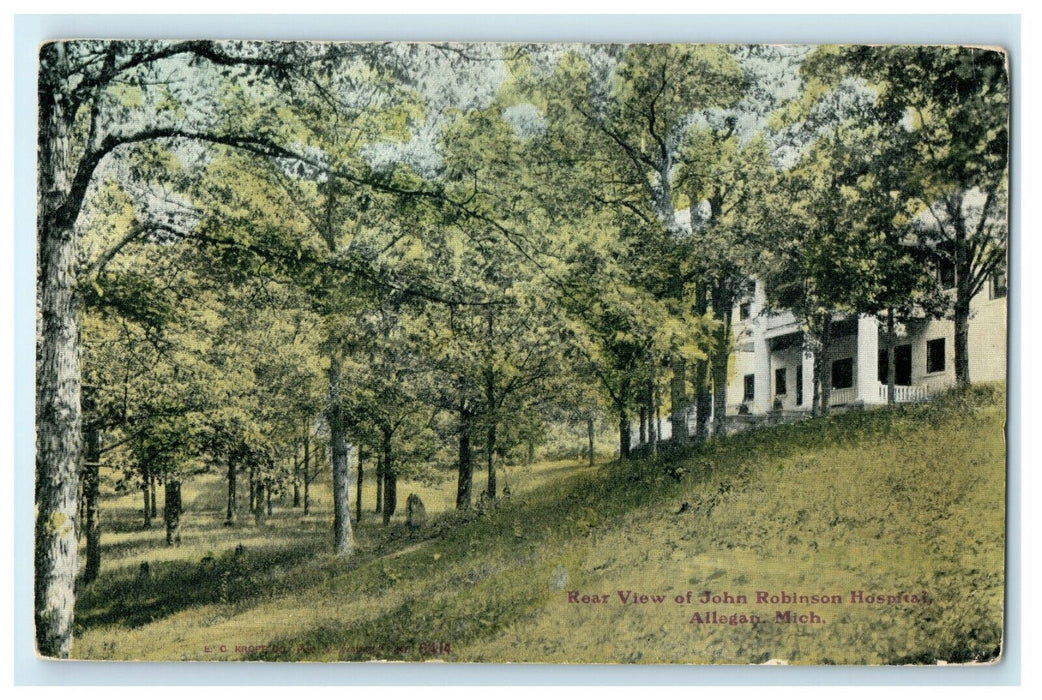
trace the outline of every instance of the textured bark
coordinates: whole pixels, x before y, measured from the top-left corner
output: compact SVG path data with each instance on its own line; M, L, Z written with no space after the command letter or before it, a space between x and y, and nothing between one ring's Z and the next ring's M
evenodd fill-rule
M77 306L74 271L75 257L74 216L66 205L70 184L69 131L72 115L66 115L61 85L49 94L41 84L40 94L38 252L37 300L38 316L36 391L36 449L34 574L34 615L37 650L43 656L68 658L71 648L74 600L74 583L78 567L76 520L81 448L81 398ZM64 61L60 45L54 49L57 61Z
M953 317L955 330L954 339L954 358L956 383L961 386L969 384L971 380L970 376L968 343L970 310L968 294L964 294L966 298L958 298L964 295L957 293Z
M363 509L363 501L362 497L364 474L363 457L364 457L362 445L359 445L357 449L357 463L356 486L356 523L360 523L362 519Z
M334 548L337 555L344 556L350 555L354 549L349 505L350 477L349 472L350 446L347 439L344 411L337 398L330 410L331 454L332 462L331 466L333 487L334 515Z
M234 524L236 519L236 482L237 466L235 458L229 455L228 460L227 483L227 496L225 526L230 526Z
M820 405L818 409L820 415L827 415L830 411L832 380L829 347L831 339L831 314L826 314L822 323L822 334L815 357L815 369L816 379L820 384L821 388L820 395Z
M304 486L303 505L304 511L304 515L309 515L310 511L310 483L312 479L311 470L310 441L306 433L304 440L304 460L303 464Z
M595 445L594 440L595 436L594 421L592 417L587 417L587 431L588 453L588 463L590 467L594 466L595 460Z
M383 484L384 476L383 457L382 452L378 454L377 460L376 481L375 510L376 513L382 513L383 509Z
M292 507L296 508L300 507L300 462L298 458L299 453L297 445L294 446L292 479L293 495Z
M712 397L709 379L709 363L707 359L700 359L696 361L694 382L695 386L695 409L696 413L695 430L695 443L702 443L707 439L709 427L709 416L712 409Z
M382 451L383 457L384 479L384 500L382 516L383 525L388 525L396 509L397 496L396 485L396 476L394 467L392 441L392 433L390 429L384 428L383 433Z
M86 560L83 578L84 583L89 583L96 579L100 572L101 556L101 531L99 502L100 480L100 432L97 427L92 425L85 431L83 482L84 512L84 525L86 537ZM94 407L85 405L85 413L89 415Z
M251 464L249 472L249 497L248 510L252 515L256 510L256 487L257 485L256 470L255 466Z
M473 473L473 468L471 450L471 413L462 401L459 408L459 422L458 479L456 506L457 510L466 510L470 508L471 504Z
M670 419L672 431L672 440L674 445L681 445L686 444L688 440L687 409L688 401L686 383L686 363L683 358L678 358L672 364L672 376L670 384L670 396L671 410Z
M181 540L180 535L180 518L182 510L181 491L181 484L178 480L168 479L164 487L164 519L166 527L166 546L179 545Z
M143 516L143 526L146 530L151 527L153 518L155 514L150 506L155 500L155 493L154 477L146 466L141 466L142 476Z
M659 423L660 415L658 401L658 390L656 384L652 383L648 387L649 401L649 406L648 410L649 418L649 433L648 435L652 454L656 454L658 449L659 435Z
M726 423L728 363L732 348L731 335L731 307L728 295L721 291L713 295L713 304L714 312L721 322L716 331L710 366L713 388L712 408L714 427L713 431L715 435L723 435Z
M143 526L146 530L151 527L152 518L151 516L149 496L150 492L148 477L145 476L142 484L143 508Z
M263 524L265 516L264 499L265 488L263 483L259 478L255 480L253 504L254 504L253 513L255 526Z
M619 431L620 457L623 459L629 459L631 452L631 435L630 416L626 407L619 408Z
M487 494L490 499L494 500L497 494L496 469L494 458L496 435L496 429L493 421L488 427L486 433L487 473L488 482L487 485Z

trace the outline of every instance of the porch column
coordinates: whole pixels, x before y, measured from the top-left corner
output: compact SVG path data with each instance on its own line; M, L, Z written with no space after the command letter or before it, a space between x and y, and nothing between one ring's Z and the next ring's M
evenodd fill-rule
M878 377L879 329L877 319L872 316L861 316L858 320L856 374L856 381L857 399L867 405L871 404L886 403L880 396Z
M802 396L803 400L798 407L807 410L811 410L813 403L814 379L814 353L808 350L801 350L802 376L803 383L802 390Z

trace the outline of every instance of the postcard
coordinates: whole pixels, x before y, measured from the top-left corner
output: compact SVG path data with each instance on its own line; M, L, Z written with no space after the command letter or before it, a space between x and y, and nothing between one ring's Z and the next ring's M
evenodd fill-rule
M1005 600L1007 275L1010 91L1006 51L984 46L477 43L63 40L39 47L34 614L37 655L82 660L877 665L990 664L1003 658Z

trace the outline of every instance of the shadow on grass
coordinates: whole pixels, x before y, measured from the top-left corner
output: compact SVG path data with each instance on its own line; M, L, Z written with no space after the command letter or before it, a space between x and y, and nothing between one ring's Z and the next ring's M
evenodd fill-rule
M232 551L219 556L204 557L194 562L178 561L149 563L148 570L126 568L108 573L80 590L77 597L76 625L82 630L116 623L131 627L137 627L192 607L210 604L234 604L246 601L254 602L268 596L286 593L298 587L305 587L314 583L308 575L294 575L294 570L313 558L325 547L317 538L278 546L251 547L238 554Z
M582 542L601 523L609 523L637 508L675 506L675 497L722 478L721 488L739 488L742 475L780 456L814 450L824 450L891 437L965 415L965 408L996 404L1002 392L977 388L943 397L930 404L871 411L855 411L723 438L702 446L675 450L651 459L609 464L596 472L577 475L570 483L550 483L485 513L450 514L434 520L431 530L437 535L438 559L425 549L402 552L394 571L366 587L367 571L345 573L330 590L331 595L378 597L396 584L410 579L422 587L402 604L371 619L333 620L271 642L246 657L264 661L329 658L344 660L452 658L452 649L472 645L533 614L550 597L551 566ZM472 567L466 575L453 575L446 567L462 568Z

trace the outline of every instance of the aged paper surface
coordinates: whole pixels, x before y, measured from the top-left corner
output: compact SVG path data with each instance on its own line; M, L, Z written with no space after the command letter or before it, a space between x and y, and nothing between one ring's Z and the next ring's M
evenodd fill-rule
M90 41L51 42L40 49L35 607L37 653L76 659L887 665L996 662L1003 643L1009 94L1006 54L988 47Z

